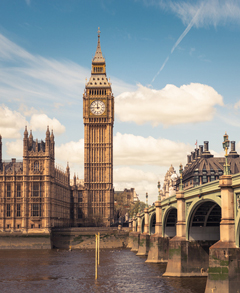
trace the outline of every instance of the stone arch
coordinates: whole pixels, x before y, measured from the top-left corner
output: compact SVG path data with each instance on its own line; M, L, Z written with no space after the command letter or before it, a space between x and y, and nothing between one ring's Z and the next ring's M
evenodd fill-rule
M149 233L150 235L155 234L155 230L156 218L156 212L154 212L150 215L149 224Z
M239 249L240 245L240 216L238 219L238 225L237 226L235 238L236 239L235 243L236 241L236 245Z
M169 237L171 238L175 236L176 235L176 231L177 213L177 209L174 207L170 207L165 213L163 223L163 237Z
M145 220L145 216L143 215L141 223L141 233L145 232L144 231Z
M188 218L186 233L186 239L190 241L195 240L214 241L218 241L220 238L220 232L221 210L221 206L215 201L211 199L205 199L195 203L190 212Z

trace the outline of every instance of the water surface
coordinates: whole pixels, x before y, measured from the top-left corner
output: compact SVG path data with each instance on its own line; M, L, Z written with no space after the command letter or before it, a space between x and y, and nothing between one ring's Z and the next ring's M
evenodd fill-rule
M95 282L95 269L94 264L95 258L95 254L94 250L75 250L71 251L61 250L0 250L0 292L55 292L59 293L64 292L86 292L90 293L129 292L163 292L186 293L204 293L206 281L206 278L168 278L162 277L166 267L165 265L153 264L145 263L145 258L137 257L135 253L125 249L119 250L102 250L100 256L100 264L98 272L99 278Z

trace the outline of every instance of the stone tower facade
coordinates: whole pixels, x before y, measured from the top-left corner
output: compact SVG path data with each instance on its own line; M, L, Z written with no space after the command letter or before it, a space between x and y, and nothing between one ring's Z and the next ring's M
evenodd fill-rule
M83 96L83 109L84 131L84 185L85 189L84 194L83 210L85 217L92 218L98 218L102 220L105 225L109 226L113 219L114 202L113 181L113 135L114 113L114 98L112 93L111 84L106 75L106 68L105 59L102 54L100 43L100 32L98 29L98 42L96 52L92 62L91 76L89 81L87 82Z
M23 142L23 161L17 162L15 158L10 161L3 161L0 157L0 232L50 233L52 227L66 227L70 225L70 171L68 165L65 171L61 170L55 166L54 145L55 145L53 131L51 134L47 127L45 142L33 138L32 131L29 136L25 127ZM2 152L2 144L0 135L0 155Z

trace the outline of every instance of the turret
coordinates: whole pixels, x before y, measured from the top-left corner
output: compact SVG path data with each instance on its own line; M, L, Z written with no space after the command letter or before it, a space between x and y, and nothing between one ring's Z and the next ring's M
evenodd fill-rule
M28 141L29 145L29 148L32 149L33 145L33 139L32 130L30 130L30 133Z
M28 135L27 126L25 126L24 136L23 141L23 156L27 156L28 154Z
M0 163L2 163L2 137L0 134Z
M50 135L49 126L47 126L46 136L45 141L45 151L46 155L50 155Z
M70 173L69 162L67 162L66 172L68 179L68 184L70 184Z
M74 180L74 186L76 186L76 175L74 174L73 182Z
M50 152L53 158L54 158L54 144L55 146L54 137L53 130L51 131L50 142Z

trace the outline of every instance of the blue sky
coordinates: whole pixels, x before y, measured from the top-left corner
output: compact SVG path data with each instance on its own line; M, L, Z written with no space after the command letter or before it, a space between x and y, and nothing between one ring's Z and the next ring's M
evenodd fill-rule
M3 137L4 159L15 157L20 159L22 154L22 136L25 124L32 130L34 138L44 139L47 124L54 130L56 146L56 162L64 168L69 160L72 177L74 172L83 179L83 140L82 95L85 84L85 79L90 77L91 60L95 52L97 43L97 28L101 29L101 47L107 63L107 74L111 79L115 102L116 118L114 128L114 185L117 190L127 187L135 187L142 200L145 196L145 192L149 192L149 202L157 199L157 181L162 179L172 163L177 170L180 163L186 164L186 155L192 150L197 139L200 145L205 140L210 140L210 149L217 155L222 155L222 145L223 135L227 130L230 140L236 140L240 152L240 120L239 116L240 100L240 2L231 0L226 1L216 0L201 1L129 0L114 1L70 0L43 1L29 0L2 0L0 4L0 104L0 131Z

